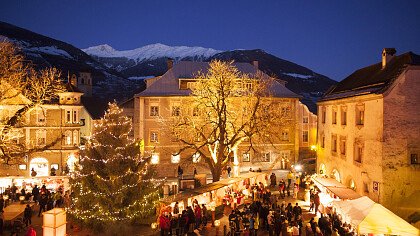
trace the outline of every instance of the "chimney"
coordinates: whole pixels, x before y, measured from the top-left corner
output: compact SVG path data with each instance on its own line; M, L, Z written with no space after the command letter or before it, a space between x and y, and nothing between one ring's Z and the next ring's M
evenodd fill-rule
M167 70L168 70L172 69L174 62L175 61L171 58L168 58L167 61Z
M395 48L384 48L382 52L382 69L384 69L389 61L393 58L396 52Z
M260 69L259 68L259 62L257 60L253 60L255 61L252 61L252 63L256 70Z

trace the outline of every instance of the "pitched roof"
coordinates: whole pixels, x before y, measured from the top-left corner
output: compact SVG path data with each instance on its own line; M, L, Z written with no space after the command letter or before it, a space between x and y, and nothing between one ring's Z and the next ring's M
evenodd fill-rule
M354 72L349 76L337 84L328 91L325 94L321 100L330 100L354 96L362 94L375 93L380 94L386 91L386 90L392 83L404 70L409 65L420 65L420 56L411 52L407 52L393 58L387 63L386 67L382 69L382 64L378 63L358 70Z
M181 61L176 64L149 87L140 93L135 95L136 96L144 97L165 96L186 96L190 95L191 91L189 90L183 90L179 89L179 79L193 78L199 73L197 72L207 73L209 66L208 62ZM300 98L300 96L286 88L283 84L277 82L270 88L271 92L271 95L277 97L293 97ZM257 73L258 71L254 66L248 63L232 63L240 72L247 74L253 75ZM263 74L265 78L269 78L269 75Z

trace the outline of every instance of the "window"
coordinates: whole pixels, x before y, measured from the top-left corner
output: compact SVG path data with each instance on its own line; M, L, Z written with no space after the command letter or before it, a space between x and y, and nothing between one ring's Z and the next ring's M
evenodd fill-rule
M192 159L193 163L197 163L200 162L201 158L201 157L200 153L194 153L192 157Z
M78 139L79 135L79 134L77 130L74 130L73 133L73 145L76 146L77 146L79 142L79 137Z
M150 142L154 142L157 143L159 141L158 136L158 132L152 131L150 134Z
M290 152L291 151L281 151L281 159L284 160L288 160Z
M322 116L322 123L324 123L325 125L326 119L326 107L322 107L322 114L321 112Z
M73 123L78 123L78 119L77 112L76 110L73 110Z
M72 144L72 131L68 130L66 132L65 130L64 137L65 135L64 140L64 145L69 146Z
M263 160L261 161L266 162L270 162L270 153L269 152L267 153L263 153Z
M282 107L282 115L285 116L289 116L290 114L290 107Z
M37 130L36 133L36 139L37 143L35 143L39 146L43 146L46 145L46 130Z
M356 141L355 143L355 147L354 160L355 162L360 163L362 162L363 154L364 150L362 149L364 149L362 144Z
M342 155L346 155L346 141L345 137L341 137L340 140L340 154Z
M242 162L250 162L250 153L243 153L242 158Z
M71 123L71 111L70 110L66 110L66 123Z
M356 125L364 125L364 112L365 110L364 105L357 105L356 108Z
M172 106L172 108L171 115L174 116L180 116L180 107L178 106Z
M159 158L160 160L159 156L159 153L152 153L151 158L151 164L159 164Z
M321 136L321 147L324 148L325 148L325 136L323 133Z
M337 135L332 135L331 151L334 153L338 152L337 151Z
M200 111L198 107L194 107L193 110L193 116L195 116L196 117L200 115Z
M303 142L308 142L308 131L303 131Z
M178 142L180 138L180 132L178 131L172 131L171 140L173 142Z
M365 193L369 193L369 189L368 184L369 183L363 182L363 188Z
M410 157L411 164L420 164L420 162L418 158L418 154L416 153L412 153L411 152Z
M281 139L284 141L288 141L289 140L289 136L287 131L283 131L282 134Z
M39 110L37 110L37 122L40 123L45 123L46 119L45 113L47 112L41 109Z
M332 111L332 124L337 124L337 112L334 108Z
M303 123L308 123L308 117L303 117Z
M159 116L159 107L157 106L151 106L150 109L150 116Z
M342 106L341 109L341 125L346 125L347 123L347 108L344 106Z
M180 161L180 154L172 154L171 157L171 163L179 163Z

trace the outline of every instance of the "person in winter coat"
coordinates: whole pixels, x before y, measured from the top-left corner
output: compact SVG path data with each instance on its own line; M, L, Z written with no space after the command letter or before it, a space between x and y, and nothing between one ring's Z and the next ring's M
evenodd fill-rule
M27 231L25 235L26 236L36 236L36 232L33 228L33 227L30 226Z
M201 223L202 214L200 206L197 204L195 207L194 211L195 219L195 229L198 229Z
M160 233L161 231L161 236L165 236L168 235L170 227L170 221L168 217L164 214L162 214L159 218L159 225L161 230Z
M32 224L31 220L32 216L32 210L29 204L27 204L25 209L24 212L24 219L23 219L26 226L28 226L28 224L30 225Z
M42 212L45 212L46 210L47 200L48 202L47 196L46 194L42 194L40 198L39 203L40 208L39 209L38 217L40 217Z

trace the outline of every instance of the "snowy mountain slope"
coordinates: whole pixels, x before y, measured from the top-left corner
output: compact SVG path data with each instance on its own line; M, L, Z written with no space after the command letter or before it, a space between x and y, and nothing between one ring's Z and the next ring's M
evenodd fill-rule
M111 101L115 100L120 101L130 97L145 85L140 81L129 80L116 71L109 68L91 57L79 49L67 43L38 34L22 28L0 21L0 40L7 40L17 45L21 50L25 57L26 61L31 62L39 69L53 66L61 70L64 81L68 74L77 74L80 72L91 72L93 80L93 92L94 96L105 101Z
M106 44L97 46L90 47L82 50L86 53L92 56L100 57L115 58L123 58L132 59L138 62L145 60L149 60L164 57L175 58L173 59L190 57L197 58L208 58L216 54L221 52L221 51L209 48L198 47L176 46L173 47L158 43L157 43L130 50L119 51Z

